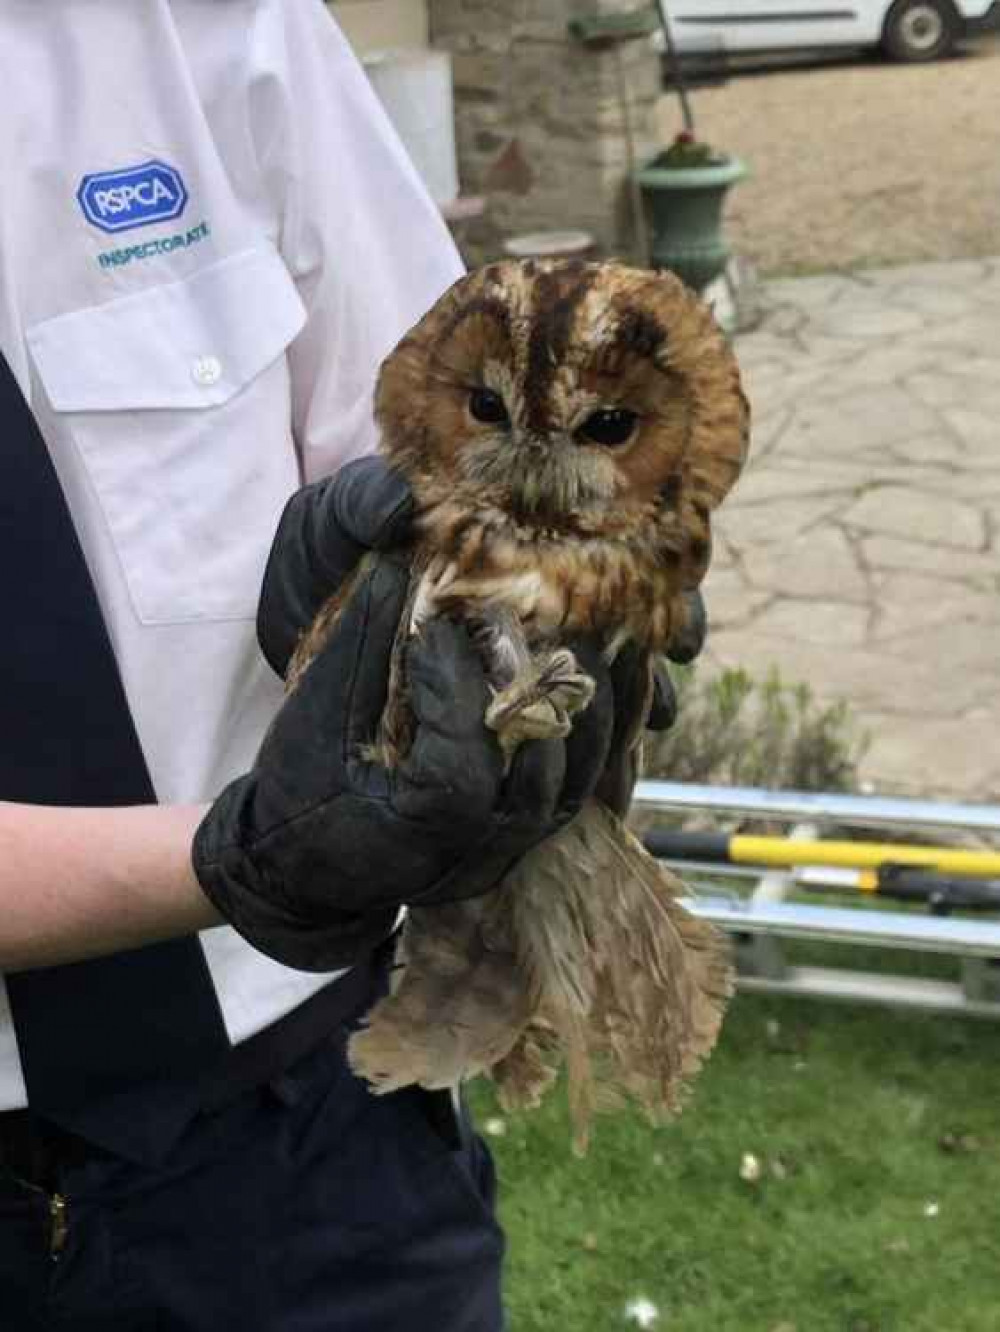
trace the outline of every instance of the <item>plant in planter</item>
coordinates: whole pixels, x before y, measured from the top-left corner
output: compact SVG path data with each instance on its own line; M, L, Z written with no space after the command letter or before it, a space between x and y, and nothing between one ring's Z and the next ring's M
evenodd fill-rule
M636 175L650 227L650 253L653 266L669 268L698 293L723 272L730 254L722 232L722 208L728 189L747 174L747 168L739 158L719 153L697 137L683 72L672 38L665 0L657 3L673 85L680 100L684 126L671 145L639 169Z
M697 139L692 130L683 130L671 145L638 170L638 180L644 199L651 232L651 256L654 266L672 269L687 285L699 292L724 271L730 253L722 231L722 209L727 190L748 173L741 159L716 153L709 145Z

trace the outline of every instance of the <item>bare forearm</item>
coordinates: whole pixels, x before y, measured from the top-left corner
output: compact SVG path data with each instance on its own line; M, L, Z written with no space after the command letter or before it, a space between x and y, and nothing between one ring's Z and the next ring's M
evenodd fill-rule
M0 971L11 971L83 959L185 934L219 923L218 915L202 893L190 864L190 842L205 810L196 806L144 806L108 809L68 809L0 802Z

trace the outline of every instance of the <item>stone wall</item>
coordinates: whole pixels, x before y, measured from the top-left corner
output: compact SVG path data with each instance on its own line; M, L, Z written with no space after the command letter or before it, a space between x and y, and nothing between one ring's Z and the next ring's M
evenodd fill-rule
M331 0L329 7L356 52L361 55L374 50L390 48L426 46L428 41L428 21L426 0Z
M483 219L469 226L462 239L467 258L476 263L499 253L505 236L537 230L583 229L594 235L601 253L642 259L642 231L636 228L629 167L654 152L653 108L660 91L659 61L645 36L587 46L569 35L569 20L649 9L635 0L428 0L430 42L453 55L459 171L464 194L486 194L489 203ZM633 127L634 148L630 146L629 121Z

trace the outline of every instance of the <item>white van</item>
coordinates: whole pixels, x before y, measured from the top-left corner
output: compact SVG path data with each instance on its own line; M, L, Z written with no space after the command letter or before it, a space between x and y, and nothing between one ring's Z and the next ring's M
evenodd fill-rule
M670 26L679 54L692 57L836 47L881 47L890 58L907 61L930 61L946 54L958 38L1000 27L1000 0L667 0Z

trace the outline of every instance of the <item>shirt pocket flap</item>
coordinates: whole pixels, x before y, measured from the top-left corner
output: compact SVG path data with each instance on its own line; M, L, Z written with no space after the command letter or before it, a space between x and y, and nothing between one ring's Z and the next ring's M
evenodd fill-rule
M211 407L227 402L280 355L303 326L307 313L284 263L274 249L256 248L235 254L184 279L42 321L27 331L27 340L52 408L63 413Z

